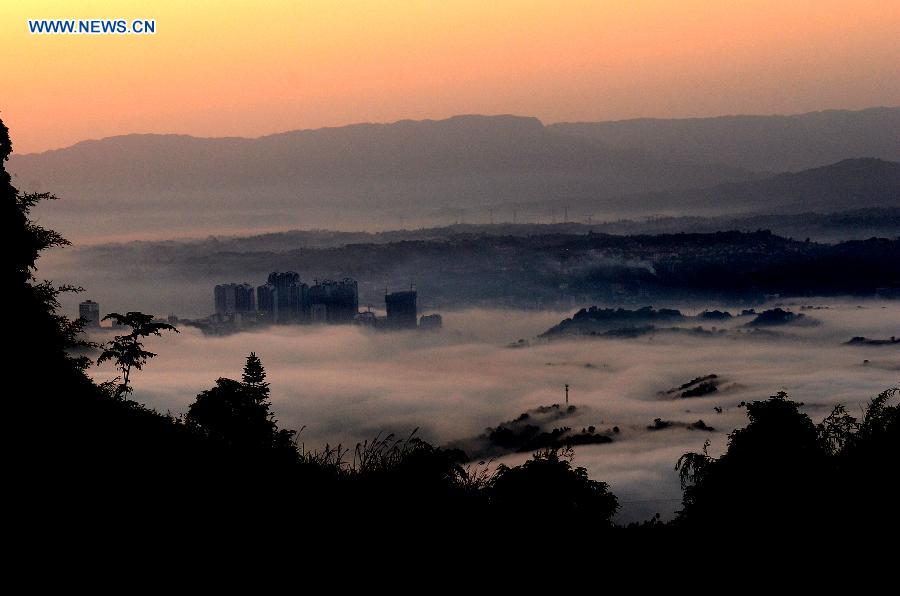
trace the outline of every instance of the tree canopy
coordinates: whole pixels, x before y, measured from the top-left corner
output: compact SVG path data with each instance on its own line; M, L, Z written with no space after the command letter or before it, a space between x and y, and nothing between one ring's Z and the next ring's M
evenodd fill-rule
M173 325L155 320L153 316L139 312L132 311L125 314L111 313L105 316L102 320L112 320L115 325L132 328L129 333L117 336L110 342L103 346L103 350L97 361L98 365L109 360L114 361L116 365L122 372L122 382L117 386L116 397L126 397L133 389L130 383L130 376L132 369L141 370L149 359L155 357L155 353L145 350L141 339L152 335L161 336L161 332L167 330L179 332Z

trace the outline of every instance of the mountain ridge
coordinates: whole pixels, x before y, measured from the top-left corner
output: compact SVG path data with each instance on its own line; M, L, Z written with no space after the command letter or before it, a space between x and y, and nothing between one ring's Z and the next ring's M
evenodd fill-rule
M900 163L876 158L847 158L835 163L795 172L783 172L752 180L723 183L704 188L672 190L621 196L605 201L587 199L567 202L568 211L577 217L605 210L633 217L642 213L668 216L703 215L795 214L810 210L825 213L856 209L900 206ZM515 209L521 213L538 213L553 208L550 202L503 204L504 209Z
M258 140L301 133L312 133L348 129L388 127L394 125L423 124L460 121L468 119L513 119L536 122L541 128L551 129L579 125L612 125L654 123L694 123L708 121L755 121L771 119L789 120L804 117L875 113L891 113L900 112L900 106L875 106L858 110L842 109L828 109L790 114L728 114L713 116L683 117L679 118L641 117L593 121L589 120L569 120L547 123L534 116L526 116L506 113L498 114L460 114L444 118L405 119L383 122L357 122L340 125L292 129L255 136L244 136L236 135L214 136L194 135L183 133L136 132L82 140L67 146L39 151L11 154L20 157L38 155L62 151L82 145L130 137L176 137L207 140L223 140L246 141Z
M40 153L11 156L8 165L21 191L50 191L66 199L47 214L48 222L76 240L142 233L177 235L199 229L258 229L276 226L362 227L374 229L414 222L419 225L463 221L463 211L477 212L491 206L542 202L561 211L565 205L589 204L608 218L643 208L633 200L647 200L646 208L674 210L700 200L701 189L748 183L771 177L714 155L705 163L694 163L649 147L613 146L589 135L569 134L554 125L545 126L535 117L463 115L441 120L404 120L387 124L372 123L279 133L252 139L240 137L205 138L173 134L135 134L85 141L67 148ZM877 142L868 157L883 158ZM843 118L857 119L859 112L841 112ZM740 146L740 138L728 141Z
M606 145L645 151L652 155L665 155L678 162L697 163L712 161L756 171L775 172L807 169L851 157L875 157L892 161L900 161L900 107L881 106L857 110L825 110L789 115L730 115L701 118L668 119L646 118L599 122L561 122L549 125L551 129L584 138L591 138Z

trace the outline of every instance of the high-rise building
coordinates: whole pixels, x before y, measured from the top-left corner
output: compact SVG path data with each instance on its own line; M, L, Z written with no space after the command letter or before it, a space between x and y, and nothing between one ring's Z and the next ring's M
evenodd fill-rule
M251 313L256 311L256 304L254 288L248 283L244 283L235 285L235 311L239 313Z
M278 322L300 322L309 320L309 313L307 296L308 292L308 286L300 281L299 276L296 272L290 271L286 272L273 272L269 274L267 286L271 286L273 290L272 311L274 320Z
M275 287L271 284L268 283L257 287L257 305L258 311L267 315L272 321L274 318L276 305L275 294Z
M79 303L79 317L85 320L85 328L99 328L101 319L100 314L100 308L98 303L91 300L87 300Z
M417 292L414 290L395 292L385 295L385 301L387 314L386 323L388 327L398 329L417 328Z
M234 312L234 299L233 284L217 284L214 289L214 304L216 314L223 315L230 312Z
M232 283L215 285L214 294L215 310L217 314L222 315L238 313L247 313L256 311L256 303L253 288L250 284L246 283L240 284Z
M317 283L308 289L307 300L311 310L319 316L322 311L320 307L324 307L324 313L325 321L331 324L349 323L353 322L354 318L358 313L358 285L356 281L348 277L340 281L325 280Z

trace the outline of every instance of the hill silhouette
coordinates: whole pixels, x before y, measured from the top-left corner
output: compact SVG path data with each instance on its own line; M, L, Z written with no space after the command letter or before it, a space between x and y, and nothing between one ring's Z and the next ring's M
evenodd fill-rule
M900 202L900 163L872 158L854 158L823 166L796 172L787 172L754 180L724 183L705 188L670 190L624 196L610 199L586 199L567 202L569 213L579 218L585 214L608 212L628 214L633 217L655 213L704 216L780 214L787 216L808 213L834 213L855 210L895 208ZM516 205L521 212L546 210L552 207L552 202L543 202Z
M525 182L552 178L540 188L603 194L684 186L745 177L741 169L674 165L661 158L650 158L637 151L600 147L594 142L552 132L535 117L469 115L434 121L403 121L387 124L357 124L343 127L293 131L256 138L200 138L183 135L137 134L81 142L67 148L11 157L10 167L26 190L37 183L49 190L120 192L139 190L172 191L213 190L234 192L262 187L274 191L287 185L295 189L290 197L302 204L304 188L344 191L349 204L365 196L367 206L380 205L390 196L377 186L365 189L356 185L390 184L401 196L400 203L423 199L439 205L439 193L454 190L464 207L488 195L506 199L526 190ZM427 189L416 186L429 181Z
M535 118L508 116L461 116L439 121L406 121L287 132L258 138L199 138L181 135L127 135L79 143L67 148L36 154L11 156L9 167L21 189L51 191L67 196L67 205L46 214L53 226L76 238L111 233L111 226L124 235L157 229L171 235L178 230L187 214L208 229L250 228L291 223L296 225L369 226L426 217L461 218L457 211L499 202L613 196L674 188L699 187L751 177L746 171L733 167L677 164L636 151L602 147L593 141L553 132ZM104 222L83 216L84 211L105 213ZM137 212L147 215L140 227L132 218Z
M847 158L871 157L900 162L900 107L878 107L858 111L830 110L795 115L747 116L740 115L705 118L671 119L635 119L619 121L559 123L549 126L553 130L602 142L605 146L641 151L655 156L688 163L719 163L755 171L795 171L818 167Z
M720 185L704 191L690 191L679 193L681 205L687 206L706 206L751 211L803 212L808 210L828 212L854 208L893 207L900 201L900 163L869 158L843 160L829 165L793 173L786 173L762 180Z
M854 112L827 112L786 117L733 117L717 119L545 125L532 117L464 115L442 120L404 121L285 132L257 138L200 138L183 135L135 134L81 142L63 149L10 157L9 168L22 191L47 191L66 195L66 204L40 214L57 229L76 239L113 236L206 234L211 230L245 232L288 225L308 227L395 227L399 224L435 225L463 221L489 222L494 208L506 220L545 221L567 215L580 220L592 215L608 218L661 211L676 214L815 209L835 210L897 205L896 166L882 161L900 161L898 109L884 108ZM797 177L775 173L797 171ZM85 214L103 212L103 219Z

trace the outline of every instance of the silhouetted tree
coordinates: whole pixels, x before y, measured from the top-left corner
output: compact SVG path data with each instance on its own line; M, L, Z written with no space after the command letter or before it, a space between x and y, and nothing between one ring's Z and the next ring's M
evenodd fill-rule
M757 531L828 527L835 531L839 528L830 523L835 515L852 515L857 528L898 522L896 508L879 505L894 494L896 478L900 475L900 406L887 404L898 392L896 387L883 392L870 402L861 421L850 415L840 404L817 426L800 410L801 404L792 401L782 392L766 400L746 404L750 424L730 434L726 452L719 458L709 456L706 443L701 453L686 453L677 463L684 491L683 506L676 523L694 528L745 529Z
M4 240L4 249L1 256L5 298L11 302L15 316L7 317L5 323L7 332L17 340L12 355L11 368L27 376L32 370L46 382L52 377L59 377L62 369L84 369L90 361L84 356L72 357L72 349L91 346L81 336L82 321L73 321L57 312L60 292L81 291L75 286L55 286L51 281L35 279L36 263L42 251L71 244L58 233L40 226L30 217L32 209L41 202L57 200L51 193L21 193L13 186L11 177L5 168L5 163L13 148L7 128L0 119L0 227Z
M833 452L835 475L832 483L835 488L836 508L854 512L858 523L873 527L885 528L887 524L900 522L900 514L892 504L897 495L897 480L900 476L900 405L890 405L888 401L898 396L898 388L890 388L870 401L860 422L841 411L836 418L833 413L821 426L820 435L836 448ZM834 435L841 437L835 441Z
M127 334L117 336L110 342L103 346L104 349L97 361L98 365L111 359L122 372L122 381L117 388L115 393L116 397L126 398L133 389L130 384L130 376L132 369L141 370L149 359L155 357L155 353L144 350L141 339L152 335L161 336L161 332L165 330L178 331L173 325L155 321L153 316L139 312L131 311L124 315L117 313L111 313L105 316L102 320L112 320L118 325L130 327L131 331Z
M271 446L274 432L274 426L269 417L268 404L257 400L242 382L220 377L213 388L201 392L194 403L190 405L186 418L186 422L199 428L209 437L238 448L263 448Z
M530 460L517 467L499 466L490 486L491 505L501 514L529 517L545 515L558 516L597 526L608 526L619 506L617 499L606 483L591 480L583 467L572 468L571 462L574 452L571 448L560 449L552 448L536 452Z
M82 348L91 345L82 338L80 321L73 321L58 312L60 291L77 289L36 279L37 260L45 249L68 246L68 242L54 231L43 228L32 219L32 209L41 202L57 198L47 193L21 194L13 185L5 164L12 147L6 127L0 121L0 229L4 242L0 263L5 298L11 301L9 311L16 314L5 319L5 331L12 340L6 363L10 373L6 433L15 450L10 460L10 484L16 487L13 498L20 501L15 510L38 512L45 524L71 523L78 519L91 520L92 531L105 520L115 519L117 524L123 523L111 494L133 494L156 506L164 501L153 496L177 485L184 489L195 474L178 474L184 470L206 469L216 456L178 421L130 401L110 399L109 394L91 380L84 371L89 362Z
M252 352L247 360L241 381L221 377L216 382L216 386L199 394L195 402L191 405L185 418L186 423L199 430L208 437L239 451L253 451L274 449L297 456L293 440L294 431L279 429L270 407L269 396L269 385L265 381L266 373L259 358Z
M254 395L258 401L263 401L269 398L269 384L266 380L266 372L259 357L252 351L247 359L242 376L242 381L249 393Z

